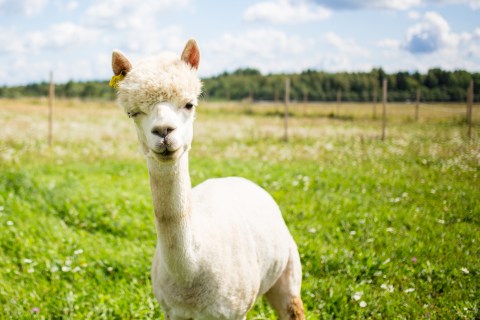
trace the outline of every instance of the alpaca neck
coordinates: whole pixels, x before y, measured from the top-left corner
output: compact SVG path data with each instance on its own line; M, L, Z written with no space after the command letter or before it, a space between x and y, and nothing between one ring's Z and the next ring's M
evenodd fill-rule
M176 162L161 163L153 159L148 158L147 162L150 180L151 191L156 220L160 227L166 223L173 223L180 222L190 214L191 194L191 185L188 166L188 156L185 152Z
M147 160L148 166L157 233L158 243L157 254L167 269L173 275L177 274L180 277L184 277L193 272L193 266L192 262L195 253L194 249L195 243L190 223L191 219L191 185L188 167L188 154L186 153L173 163L161 163L152 159Z

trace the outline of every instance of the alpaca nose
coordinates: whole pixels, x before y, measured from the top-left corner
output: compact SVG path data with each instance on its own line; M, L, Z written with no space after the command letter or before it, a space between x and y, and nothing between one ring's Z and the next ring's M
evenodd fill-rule
M176 127L168 125L164 126L156 126L152 128L151 132L152 134L161 138L165 138L165 137L176 129Z

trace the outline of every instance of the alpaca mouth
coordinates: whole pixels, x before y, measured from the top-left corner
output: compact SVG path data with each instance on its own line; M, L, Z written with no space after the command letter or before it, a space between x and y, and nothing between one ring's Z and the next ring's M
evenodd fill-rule
M169 157L173 155L176 151L171 151L167 149L166 150L160 153L159 154L164 157Z
M177 157L180 153L179 150L181 149L172 150L168 150L170 149L166 148L163 150L151 150L154 156L158 159L162 161L167 161L176 159Z

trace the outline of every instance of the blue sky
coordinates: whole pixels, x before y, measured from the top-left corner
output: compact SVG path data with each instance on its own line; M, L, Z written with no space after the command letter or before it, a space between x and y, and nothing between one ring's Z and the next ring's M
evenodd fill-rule
M189 37L197 38L201 51L200 76L210 76L244 67L254 67L264 73L297 72L307 69L316 69L330 72L341 71L367 71L374 67L382 67L388 72L403 70L424 72L430 68L437 67L450 70L461 69L480 72L480 0L263 0L226 1L196 0L105 0L101 1L53 0L0 0L0 85L16 85L48 80L49 70L54 70L55 79L60 82L71 80L105 80L111 77L110 59L112 49L121 49L132 61L164 51L180 52Z

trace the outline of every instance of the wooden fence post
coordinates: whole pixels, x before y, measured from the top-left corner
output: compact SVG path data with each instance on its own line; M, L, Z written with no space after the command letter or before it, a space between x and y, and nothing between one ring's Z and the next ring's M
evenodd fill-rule
M373 94L373 119L376 119L377 117L377 85L374 85Z
M284 114L284 141L287 142L288 142L288 128L289 106L290 86L290 80L291 79L287 78L285 80L285 94L284 107L285 105Z
M339 108L341 101L342 97L342 93L341 89L339 89L337 90L336 99L336 115L338 118L339 114Z
M49 103L48 124L48 143L49 147L51 147L53 142L53 107L55 95L54 88L53 70L52 72L51 70L50 75L49 98Z
M274 95L275 114L280 114L281 110L279 110L279 106L278 105L280 100L279 97L279 90L276 86L275 88Z
M306 89L304 89L303 100L304 105L303 106L303 116L305 117L307 112L306 107L307 109L308 97L308 90Z
M472 110L473 102L474 86L474 82L475 81L471 80L467 94L467 114L466 112L468 127L467 135L470 140L472 137Z
M382 85L383 91L383 103L382 122L382 133L381 138L382 142L385 138L386 124L386 117L387 99L387 79L383 79L383 87Z
M415 115L415 121L418 122L419 118L419 111L420 95L420 90L421 89L417 88L416 94L416 98Z

